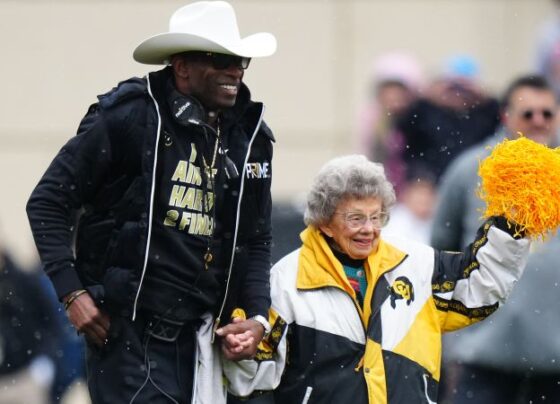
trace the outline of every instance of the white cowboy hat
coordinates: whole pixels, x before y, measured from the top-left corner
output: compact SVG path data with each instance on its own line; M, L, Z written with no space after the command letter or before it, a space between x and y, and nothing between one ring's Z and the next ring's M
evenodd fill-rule
M171 55L182 52L194 50L206 51L237 55L243 57L263 57L272 55L276 50L276 39L271 33L257 33L241 39L235 14L231 5L224 1L200 1L182 7L171 16L169 24L169 32L158 34L145 40L137 46L133 53L133 58L140 63L149 64L167 64Z

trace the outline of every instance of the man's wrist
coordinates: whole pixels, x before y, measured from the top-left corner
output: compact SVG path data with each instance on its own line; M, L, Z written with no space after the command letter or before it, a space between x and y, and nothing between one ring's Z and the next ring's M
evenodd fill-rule
M264 316L260 315L256 315L250 318L250 319L255 321L262 325L264 330L264 333L263 338L268 336L270 334L271 330L271 326L267 319Z
M79 289L79 290L74 291L66 296L63 300L64 306L65 311L67 311L69 307L73 304L76 299L83 294L87 293L87 290L83 289Z

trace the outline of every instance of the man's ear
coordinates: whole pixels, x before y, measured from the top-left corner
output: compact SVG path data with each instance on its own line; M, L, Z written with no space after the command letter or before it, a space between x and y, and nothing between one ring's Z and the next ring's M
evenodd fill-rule
M182 79L186 79L189 77L189 73L190 71L188 62L182 57L176 55L172 57L171 64L175 73L176 76Z

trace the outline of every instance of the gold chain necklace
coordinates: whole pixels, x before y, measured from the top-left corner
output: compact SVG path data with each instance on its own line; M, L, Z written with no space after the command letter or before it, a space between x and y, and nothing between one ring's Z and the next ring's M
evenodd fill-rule
M216 132L217 134L213 152L211 164L209 167L204 156L203 157L204 168L209 172L209 176L213 179L213 170L215 166L218 151L219 147L220 139L221 132L220 131L219 122L217 128Z
M204 166L206 172L211 185L212 194L214 194L214 170L216 162L219 147L220 139L220 134L221 136L219 121L217 123L216 135L216 139L214 147L211 164L209 167L204 156L202 158ZM208 270L209 263L213 260L213 256L211 252L211 237L208 241L207 249L203 257L205 262L204 261L204 266L205 270ZM205 204L209 203L208 202L208 196L205 197ZM211 226L215 226L214 222ZM213 227L212 232L215 231ZM215 200L215 197L212 198Z

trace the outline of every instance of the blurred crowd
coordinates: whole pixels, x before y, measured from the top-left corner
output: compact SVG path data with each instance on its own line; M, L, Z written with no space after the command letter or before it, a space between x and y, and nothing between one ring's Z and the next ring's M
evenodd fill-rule
M405 51L393 51L376 58L372 66L367 100L359 112L354 146L355 151L384 164L388 177L395 186L399 200L383 232L406 236L442 249L457 250L464 248L463 241L471 239L480 223L483 205L476 195L478 162L488 154L488 148L505 138L515 139L520 134L548 146L557 146L559 142L557 110L560 93L560 19L556 16L543 25L535 47L535 67L518 78L512 78L507 87L496 93L488 91L483 79L483 62L467 54L451 55L443 61L439 74L430 78L414 55ZM556 338L556 328L560 327L560 268L556 267L556 258L560 253L560 238L554 234L549 239L535 244L526 273L506 305L486 323L447 337L444 342L444 370L441 378L440 403L487 403L560 402L560 340ZM20 404L27 403L45 404L62 402L74 386L82 384L85 378L83 342L70 325L50 283L40 268L22 269L11 259L8 251L0 248L0 403ZM299 246L298 233L304 228L299 207L277 202L273 209L274 240L273 261Z
M409 55L398 51L383 55L374 65L370 99L361 112L357 151L385 164L388 175L396 185L399 202L391 213L391 218L383 233L392 233L416 239L441 250L462 251L474 236L482 221L484 204L477 194L480 184L478 169L480 163L498 142L523 136L536 142L553 147L558 145L558 84L560 68L550 66L560 62L560 41L551 42L547 35L548 53L540 53L538 68L511 80L501 94L495 95L485 91L481 84L479 63L468 55L456 55L447 60L441 75L423 84L419 79L419 64ZM555 259L560 252L560 237L555 233L546 240L534 243L525 274L504 306L487 322L444 336L443 366L438 402L446 404L462 404L560 402L560 345L555 333L560 317L560 272ZM401 68L397 70L386 69L397 61Z
M420 64L410 53L400 51L383 54L373 62L368 98L359 115L355 150L385 165L388 176L395 185L399 202L392 212L389 224L383 231L417 239L438 249L456 251L466 248L482 221L484 204L477 194L480 184L478 169L480 163L498 142L523 136L552 148L559 145L558 100L560 96L560 19L555 16L544 24L537 43L534 69L511 79L501 92L491 93L483 83L482 63L466 53L453 55L444 61L439 74L435 78L427 79ZM486 322L448 335L444 339L443 363L438 402L445 404L463 404L560 402L560 342L556 337L560 321L560 272L555 259L560 253L560 236L553 234L546 239L534 242L525 273L505 305Z

